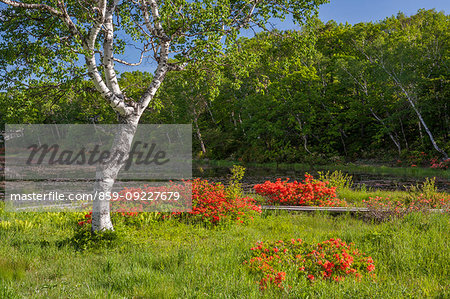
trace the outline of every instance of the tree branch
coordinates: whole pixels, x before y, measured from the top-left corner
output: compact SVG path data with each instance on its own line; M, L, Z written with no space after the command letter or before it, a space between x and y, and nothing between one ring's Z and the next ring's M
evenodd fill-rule
M169 70L168 59L169 50L170 46L170 42L162 42L161 46L158 64L155 74L149 86L145 92L140 99L138 109L141 111L145 110L161 85L163 81L165 76Z
M150 34L155 34L155 31L150 21L149 11L148 10L148 6L145 0L141 0L140 3L142 10L144 21L146 23L144 23L148 30L149 30Z
M107 9L105 19L103 24L105 29L105 34L103 46L104 51L103 60L103 65L105 74L105 78L108 88L114 92L114 94L122 98L123 96L122 92L119 86L116 73L114 68L113 49L114 29L113 20L113 16L118 0L114 0L110 7Z
M0 0L0 2L2 2L8 5L19 8L33 9L37 10L46 11L52 14L53 15L60 17L64 14L63 13L57 10L57 9L45 4L31 4L8 0Z

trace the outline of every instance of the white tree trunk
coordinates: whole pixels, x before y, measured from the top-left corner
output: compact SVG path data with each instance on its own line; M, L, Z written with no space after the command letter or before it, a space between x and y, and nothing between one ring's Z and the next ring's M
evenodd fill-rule
M136 116L127 118L125 124L118 126L110 152L113 153L121 152L125 154L121 160L118 154L117 158L110 163L99 167L96 174L96 182L94 187L94 191L97 195L97 198L93 201L92 227L92 231L112 230L113 226L111 222L110 211L110 202L107 200L99 200L99 196L108 196L111 194L113 185L121 168L125 164L138 125L139 117Z
M396 81L399 86L402 90L406 96L407 100L413 109L416 113L419 119L419 122L424 128L429 137L434 149L443 155L444 159L448 159L448 154L442 149L438 146L430 130L424 120L420 112L414 103L414 99L412 97L404 87L397 81Z
M196 129L197 136L199 140L201 148L203 155L207 154L206 153L206 149L201 133L198 123L198 115L195 108L195 104L193 108L194 116L194 122Z

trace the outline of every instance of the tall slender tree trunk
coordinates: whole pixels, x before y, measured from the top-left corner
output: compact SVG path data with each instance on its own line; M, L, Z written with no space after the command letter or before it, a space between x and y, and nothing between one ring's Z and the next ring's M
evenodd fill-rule
M430 130L424 120L420 112L416 106L415 103L415 96L408 91L400 81L394 74L387 70L386 66L382 63L381 66L385 72L390 77L391 77L394 82L397 86L403 93L405 95L408 102L415 112L419 119L420 124L421 124L429 137L434 149L443 155L445 159L448 159L448 154L438 146Z
M379 116L375 114L372 107L369 107L371 114L374 116L377 121L381 123L384 128L388 131L388 134L391 139L394 143L397 148L400 157L401 151L401 146L400 142L391 132L389 128L385 123ZM362 91L367 99L369 99L368 87L367 86L367 81L363 79L359 80L346 68L344 66L344 71L354 80L355 84L359 86ZM366 105L366 101L365 101L363 96L362 98L361 96L363 105Z
M404 89L402 85L400 85L400 87L406 96L409 103L418 116L420 124L421 124L428 135L433 146L435 150L439 152L443 155L445 159L448 159L448 154L438 146L430 130L424 120L420 112L414 103L414 100L412 96Z
M205 100L205 104L209 114L210 114L211 119L215 125L217 125L213 114L211 109L208 103L208 100Z
M231 116L235 131L236 129L237 131L237 123L235 117L235 113L233 109L231 112Z
M205 156L206 152L206 149L201 133L198 123L198 115L195 108L195 105L193 109L194 115L194 122L196 129L196 133L199 140L202 152Z
M92 231L111 230L113 229L110 214L110 200L101 200L101 197L110 196L114 183L116 180L119 172L127 159L137 127L139 119L139 115L134 117L123 119L121 124L117 126L117 130L115 133L113 144L110 150L110 153L124 153L123 157L117 154L116 159L107 164L98 166L96 173L96 181L94 187L94 193L96 197L93 203L93 212Z
M341 129L339 129L340 133L340 137L342 145L343 145L344 153L346 157L348 156L348 152L347 151L345 142L344 137L345 136L346 136L344 131Z
M312 154L308 148L307 145L307 137L303 130L303 127L302 122L298 113L295 113L291 112L292 116L293 115L297 122L299 126L300 130L300 135L303 141L303 146L306 152L310 154ZM293 98L289 89L286 90L289 95L289 96L291 99ZM287 100L283 97L284 102L287 106L288 104Z
M424 138L422 130L421 122L419 120L418 123L419 134L422 146L424 146Z

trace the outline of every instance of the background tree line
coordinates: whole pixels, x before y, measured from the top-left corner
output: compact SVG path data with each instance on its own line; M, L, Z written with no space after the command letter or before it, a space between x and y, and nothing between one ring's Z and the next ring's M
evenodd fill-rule
M449 59L450 27L448 15L432 10L423 10L410 17L400 14L377 23L339 24L331 21L325 24L319 20L299 31L274 31L257 34L254 38L241 38L238 44L227 49L227 54L213 63L193 64L186 71L169 73L154 101L141 119L141 123L193 123L194 153L200 156L215 159L239 159L250 161L316 162L330 160L350 160L370 158L383 159L398 159L419 152L424 152L440 158L447 158L450 150L449 87ZM0 95L0 124L11 123L114 123L116 116L99 97L92 83L80 76L57 84L51 81L35 80L23 85L17 84L7 87ZM122 73L119 82L128 98L141 93L152 78L151 74L143 72Z

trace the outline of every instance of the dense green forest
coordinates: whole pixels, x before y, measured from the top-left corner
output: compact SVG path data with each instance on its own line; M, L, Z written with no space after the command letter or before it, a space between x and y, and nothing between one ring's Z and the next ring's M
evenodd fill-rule
M275 31L259 33L254 38L241 38L219 61L212 64L192 64L187 71L169 73L151 106L143 115L140 123L193 123L194 152L197 157L262 162L274 161L293 162L351 161L370 158L386 162L424 156L445 159L450 151L450 90L449 85L450 75L450 27L448 15L432 10L422 10L409 17L400 13L377 23L339 24L332 22L324 23L318 20L299 31ZM5 123L114 123L117 117L95 90L94 85L81 76L59 82L40 80L2 83L3 91L0 95L0 119L2 127ZM150 73L138 72L122 73L120 80L128 97L141 93L151 78Z

